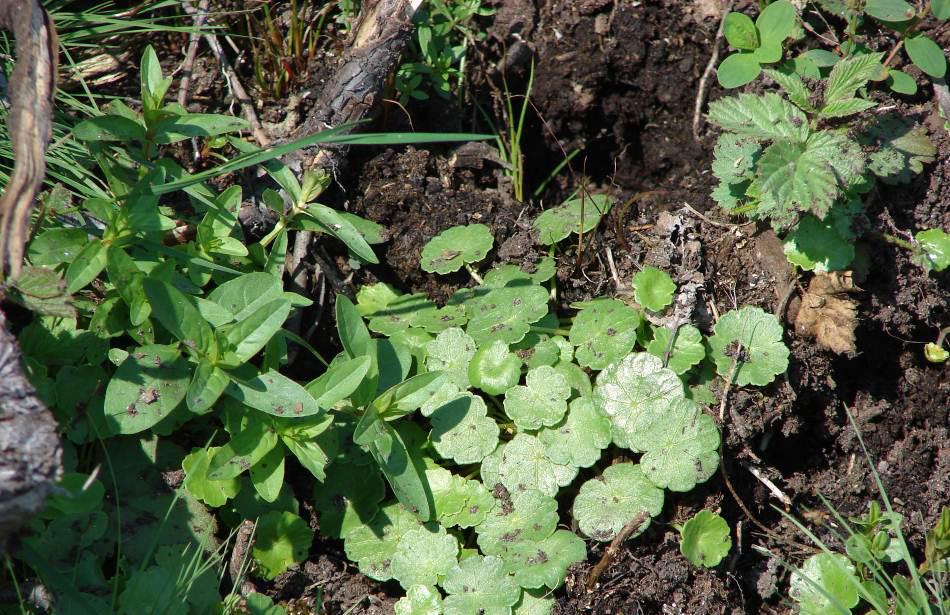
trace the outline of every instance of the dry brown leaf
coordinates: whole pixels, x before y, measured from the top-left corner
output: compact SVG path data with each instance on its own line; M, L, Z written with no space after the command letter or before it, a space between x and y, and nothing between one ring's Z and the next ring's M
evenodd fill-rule
M798 335L814 338L822 346L838 354L855 354L855 331L857 324L856 302L847 295L862 290L854 284L851 272L816 273L802 298L801 305L795 320L795 330Z

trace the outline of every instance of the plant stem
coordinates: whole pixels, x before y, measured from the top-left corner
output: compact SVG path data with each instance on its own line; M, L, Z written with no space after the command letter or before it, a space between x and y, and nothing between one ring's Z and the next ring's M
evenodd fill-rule
M556 328L550 328L531 325L530 330L531 332L547 334L551 335L570 336L570 331L566 329Z
M480 285L484 283L482 278L474 269L470 264L466 263L464 266L472 278L476 283Z
M903 248L913 251L915 247L910 242L902 239L890 234L886 233L881 233L882 237L888 242Z

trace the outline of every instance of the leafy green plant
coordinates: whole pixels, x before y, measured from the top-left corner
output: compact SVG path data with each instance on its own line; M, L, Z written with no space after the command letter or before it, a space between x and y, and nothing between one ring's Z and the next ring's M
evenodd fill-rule
M695 566L700 566L710 568L716 567L729 552L732 546L731 531L726 521L717 514L702 510L688 520L681 526L677 527L681 537L680 544L680 552Z
M786 0L778 0L768 4L754 21L743 13L731 12L725 15L723 33L730 46L738 50L725 58L718 68L717 77L720 84L726 88L740 87L756 79L761 73L763 64L769 65L781 62L783 54L783 43L791 35L797 24L797 16L794 6Z
M660 312L672 303L676 285L667 273L657 268L648 266L634 276L633 281L633 286L636 300L645 308L654 312Z
M572 198L558 206L547 209L535 219L534 226L539 232L541 242L548 245L556 244L573 234L583 235L592 231L598 226L603 216L607 214L614 204L614 199L607 195L583 195Z
M318 18L312 24L305 6L299 6L297 0L290 0L286 33L272 14L270 4L265 2L260 5L261 17L254 11L245 12L246 27L251 44L253 67L255 82L260 91L273 98L283 98L294 83L306 76L309 64L314 56L327 11L321 11ZM346 7L342 7L342 12L346 14Z

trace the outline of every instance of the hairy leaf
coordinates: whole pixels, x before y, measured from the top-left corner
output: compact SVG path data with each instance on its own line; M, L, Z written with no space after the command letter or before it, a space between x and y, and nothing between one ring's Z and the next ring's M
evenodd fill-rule
M573 515L581 531L590 538L604 542L612 540L626 524L642 511L648 513L647 517L629 537L634 537L643 533L649 526L651 517L659 515L662 510L664 499L664 491L654 485L645 475L640 465L627 462L608 466L601 476L588 480L581 486L573 505Z
M804 142L808 138L809 132L807 119L803 112L775 93L768 93L761 96L750 94L743 94L718 100L711 103L708 118L710 122L739 135L759 139L786 140L796 143Z

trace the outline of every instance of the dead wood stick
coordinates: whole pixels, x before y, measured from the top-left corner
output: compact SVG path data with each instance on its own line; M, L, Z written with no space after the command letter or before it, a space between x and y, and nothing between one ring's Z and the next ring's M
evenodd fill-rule
M694 114L692 124L692 132L695 140L700 141L699 131L701 126L702 118L702 112L708 87L708 81L714 69L719 56L720 42L723 37L725 18L732 9L733 1L729 0L724 7L723 13L713 44L712 52L709 60L700 80L694 107Z
M587 582L586 586L588 591L592 591L596 585L599 578L614 560L621 546L630 536L635 531L640 528L649 517L648 511L640 511L626 524L611 542L598 563L593 568Z
M202 36L219 62L233 96L241 106L244 117L250 125L252 133L260 146L265 147L270 146L271 140L264 130L258 118L252 101L240 81L220 43L213 34L203 34ZM189 0L183 0L182 5L185 11L189 14L197 17L199 10L193 6Z
M193 75L193 67L196 59L198 47L201 37L200 31L207 19L208 15L208 8L209 0L200 0L198 4L197 11L194 20L194 29L189 36L189 44L186 53L185 59L182 65L182 75L179 86L177 100L180 105L185 106L188 98L191 80ZM185 0L186 5L189 0Z

